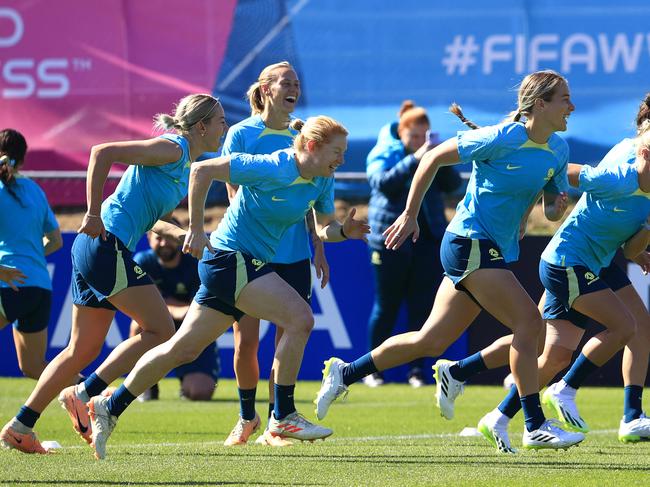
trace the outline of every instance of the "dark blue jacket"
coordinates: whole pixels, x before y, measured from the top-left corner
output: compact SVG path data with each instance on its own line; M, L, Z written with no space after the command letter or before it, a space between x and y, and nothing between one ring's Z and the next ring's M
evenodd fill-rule
M367 156L366 171L371 191L368 213L368 217L372 232L368 239L369 246L374 249L380 249L384 247L383 231L394 222L405 209L411 181L417 167L418 162L413 155L407 155L404 147L397 134L398 123L394 122L381 128L376 145ZM454 168L446 166L440 168L430 188L425 195L418 218L421 240L441 239L447 225L441 192L452 192L460 186L462 180Z

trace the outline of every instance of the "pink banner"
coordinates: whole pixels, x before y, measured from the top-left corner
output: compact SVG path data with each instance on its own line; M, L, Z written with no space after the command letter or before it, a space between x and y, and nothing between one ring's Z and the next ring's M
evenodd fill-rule
M152 116L159 112L169 112L177 100L188 93L211 92L218 75L230 33L236 0L186 0L182 2L167 0L130 1L126 0L105 0L98 2L83 0L11 0L0 5L0 106L1 126L18 129L26 136L30 149L24 170L85 170L90 147L95 144L115 140L152 137ZM47 191L53 205L76 203L68 199L78 190L74 187L65 198L57 191ZM85 201L83 190L76 200Z

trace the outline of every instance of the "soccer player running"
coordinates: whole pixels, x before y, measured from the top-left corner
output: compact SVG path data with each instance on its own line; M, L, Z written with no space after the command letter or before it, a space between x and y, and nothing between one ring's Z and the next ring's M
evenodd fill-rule
M161 295L149 277L131 258L136 244L148 229L181 240L186 232L164 220L187 194L191 163L202 153L217 150L227 128L222 107L218 100L210 95L196 94L183 98L177 105L174 116L159 114L156 118L156 126L177 132L146 140L107 143L92 147L90 156L87 183L88 209L72 247L73 285L73 302L71 338L67 347L48 364L31 395L15 417L6 424L0 433L0 438L6 445L27 453L46 453L32 430L41 413L60 392L59 401L69 414L76 432L87 442L91 443L91 430L86 403L94 396L100 393L114 380L129 371L144 352L168 339L174 332L174 324ZM121 311L139 323L144 332L122 342L82 384L65 388L101 351L116 310ZM129 165L113 194L102 203L102 192L109 170L115 161Z
M447 224L442 193L456 190L461 185L461 178L453 167L445 166L440 169L423 200L423 210L417 216L421 231L419 240L415 243L407 241L397 250L388 250L385 246L385 238L382 234L401 213L406 205L411 180L423 155L438 143L427 139L430 127L429 118L424 108L418 107L410 100L404 100L399 112L399 120L382 127L376 144L367 156L366 171L371 192L368 208L368 218L373 229L368 245L374 280L375 298L368 324L369 350L377 347L391 336L402 302L406 304L410 332L421 328L430 312L436 290L442 281L443 273L439 249ZM409 364L408 381L411 386L418 387L425 385L423 370L424 359L419 359ZM363 382L372 388L384 384L383 377L379 373L366 376Z
M251 85L247 93L252 113L250 117L232 126L227 133L221 155L229 155L234 153L269 154L278 150L290 148L297 132L289 127L290 115L294 110L301 93L300 82L292 65L285 61L264 67L255 83ZM233 325L234 342L234 369L237 381L240 405L240 413L237 423L225 441L224 446L244 445L260 425L260 418L255 409L256 390L259 379L258 349L259 345L259 319L246 315ZM314 261L318 275L323 275L322 286L327 283L329 275L322 242L316 233L313 212L308 210L306 221L299 221L285 232L269 265L284 280L309 304L311 300L311 253L309 245L310 233L314 248ZM290 442L268 433L268 421L274 408L274 371L271 370L269 382L269 404L266 430L256 440L257 444L276 446L288 446ZM237 185L227 183L229 197L233 204L236 198L241 197ZM282 328L276 328L275 342L276 347L282 335Z
M566 130L568 117L574 109L566 80L554 71L539 71L525 77L518 91L518 107L509 121L498 125L462 132L428 152L421 161L414 176L405 211L385 232L387 249L398 248L410 235L416 241L419 235L417 218L424 195L440 166L472 161L473 167L468 189L445 233L441 247L441 257L446 276L438 290L430 316L420 331L394 336L369 353L349 364L334 357L326 361L322 386L315 400L318 419L324 418L332 402L347 391L348 386L369 374L409 362L418 357L439 355L462 334L483 308L512 330L514 335L510 352L510 362L524 411L526 425L522 443L529 448L567 448L584 440L584 434L564 431L552 420L547 420L541 409L536 369L537 343L543 323L535 304L509 269L507 263L518 259L519 226L524 214L543 190L547 217L553 221L561 218L567 206L566 187L567 143L554 132ZM454 414L444 404L460 392L461 388L449 389L448 368L437 369L436 377L442 392L437 399L447 418ZM471 127L476 127L458 112L462 120Z
M569 165L569 182L584 193L572 212L551 240L541 256L540 277L546 289L540 304L546 324L546 338L543 352L538 361L540 384L545 385L568 365L584 334L588 317L604 325L605 330L592 337L583 347L580 354L562 379L548 387L542 399L568 428L587 433L589 428L577 410L575 399L577 391L588 375L603 365L623 347L624 413L619 425L618 439L624 442L634 442L650 437L650 419L646 418L642 409L642 394L647 372L650 343L650 316L642 300L621 268L612 261L617 249L623 244L625 257L636 261L648 272L648 256L646 250L650 233L647 219L650 213L650 93L641 104L637 117L637 138L625 139L611 149L597 167ZM514 386L502 402L480 420L478 430L503 453L512 451L507 429L510 421L521 407ZM451 366L449 370L451 382L460 384L472 375L486 369L504 365L508 336L480 352Z
M170 340L143 355L125 381L110 397L94 396L89 403L96 459L105 458L107 441L120 415L137 396L156 382L174 367L194 359L207 344L213 342L245 314L274 322L285 329L276 349L273 369L274 373L275 404L269 426L270 435L306 440L325 438L333 433L331 429L312 424L296 411L294 400L295 384L307 340L314 325L312 310L303 297L268 265L287 229L303 220L312 207L317 211L322 226L318 235L325 241L341 241L347 238L364 239L370 228L365 222L354 219L354 208L342 224L334 219L334 172L343 162L343 155L347 147L347 129L328 116L311 117L304 123L295 119L291 126L299 131L292 148L266 155L234 154L201 162L192 168L189 199L190 225L182 251L202 258L199 264L200 288L181 327ZM224 218L208 240L203 229L205 195L214 179L241 185L241 192L228 209Z
M25 159L27 144L23 135L14 129L5 129L0 132L0 229L0 266L7 277L0 279L0 329L14 321L13 334L19 367L25 376L38 379L47 364L45 359L52 294L52 285L47 268L45 257L62 247L62 239L58 224L44 193L35 182L19 173Z

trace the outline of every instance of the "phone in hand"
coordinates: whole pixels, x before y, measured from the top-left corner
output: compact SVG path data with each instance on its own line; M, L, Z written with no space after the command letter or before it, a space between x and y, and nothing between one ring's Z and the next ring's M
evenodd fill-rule
M428 144L433 145L438 145L440 142L439 135L437 132L433 132L429 130L427 130L426 135L426 139Z

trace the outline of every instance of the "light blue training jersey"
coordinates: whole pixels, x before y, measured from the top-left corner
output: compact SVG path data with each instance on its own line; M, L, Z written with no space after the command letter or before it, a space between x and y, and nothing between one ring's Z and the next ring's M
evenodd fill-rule
M529 139L524 124L519 122L508 122L501 124L457 133L458 151L462 162L472 162L472 171L465 196L459 203L454 217L447 227L447 231L466 238L492 240L500 249L506 262L517 261L519 254L518 234L522 217L541 190L556 194L568 190L567 167L569 150L565 141L555 133L543 144L536 143Z
M597 167L583 166L579 176L579 189L584 192L573 211L557 231L542 254L542 259L552 264L567 267L583 265L596 274L611 263L618 247L638 232L650 214L650 194L640 190L636 162L636 139L624 139L610 150Z
M164 134L159 136L176 143L182 149L182 155L177 161L158 166L130 165L124 173L115 191L102 204L101 214L105 229L115 235L127 248L133 252L138 241L160 218L174 210L187 195L191 162L189 145L186 139L177 134Z
M59 226L42 189L33 180L19 175L12 185L12 189L18 198L20 202L10 194L9 190L0 180L0 249L0 265L20 269L26 276L25 282L17 287L36 287L51 290L52 286L45 259L43 241L43 235L56 230ZM0 281L0 287L4 288L9 287L6 283Z
M254 115L232 126L226 136L221 155L229 155L233 153L262 154L270 154L278 150L291 148L295 136L298 132L291 129L277 130L266 127L260 115ZM311 252L309 244L309 237L305 222L300 221L287 230L282 238L272 262L288 264L311 258Z
M231 154L230 171L230 181L241 186L218 227L211 235L210 239L213 246L223 250L240 251L266 263L272 262L276 251L289 227L304 219L305 215L312 207L321 213L330 214L334 212L334 177L317 177L307 180L300 176L296 163L293 149L286 149L267 155Z

